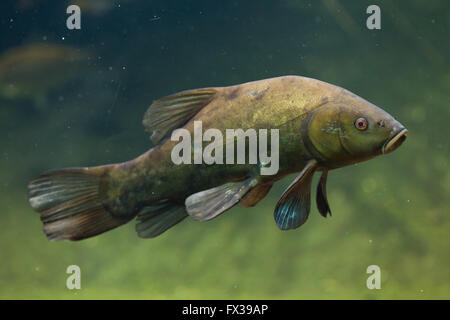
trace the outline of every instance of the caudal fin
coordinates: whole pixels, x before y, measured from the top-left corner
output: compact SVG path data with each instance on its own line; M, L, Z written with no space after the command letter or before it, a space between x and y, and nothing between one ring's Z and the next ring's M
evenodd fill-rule
M102 167L65 169L47 172L39 176L30 182L28 186L29 201L33 209L40 213L43 224L43 229L49 240L79 240L91 237L102 233L128 222L131 218L121 218L115 217L105 210L101 200L101 195L99 190L100 182L105 173L107 166Z

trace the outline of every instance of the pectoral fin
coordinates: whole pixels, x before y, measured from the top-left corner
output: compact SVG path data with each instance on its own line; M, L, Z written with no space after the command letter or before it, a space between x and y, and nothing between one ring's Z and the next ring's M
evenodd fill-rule
M244 181L229 183L191 195L185 201L186 211L194 220L204 221L211 220L232 207L240 201L252 188L256 186L257 182L255 178L250 178Z
M320 213L323 217L327 217L328 213L331 217L331 211L327 200L326 187L327 175L328 171L324 170L321 177L317 187L316 197L316 201L317 207Z
M274 217L278 227L282 230L294 229L299 227L307 220L310 209L310 195L312 178L317 165L317 160L310 160L299 175L284 192L277 204L274 213Z

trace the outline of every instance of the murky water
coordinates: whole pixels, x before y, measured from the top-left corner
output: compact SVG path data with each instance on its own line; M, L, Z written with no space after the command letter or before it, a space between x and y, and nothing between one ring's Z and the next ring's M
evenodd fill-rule
M381 30L369 30L366 26L368 1L307 1L293 0L271 1L80 1L20 0L0 3L0 209L0 298L145 298L149 299L254 298L281 299L328 298L450 298L449 249L450 178L448 136L450 74L448 53L449 3L445 1L377 2L381 10ZM189 219L155 239L144 240L137 237L132 223L98 237L80 242L49 242L43 233L39 216L28 205L26 187L29 180L45 170L65 167L98 165L129 160L148 150L152 145L141 124L143 114L154 99L186 89L229 85L287 74L308 76L341 86L380 106L400 120L409 130L408 140L395 152L364 163L330 172L327 190L333 216L324 220L313 205L308 223L295 231L281 232L273 221L273 209L283 190L295 176L290 176L275 185L266 198L254 208L235 208L213 221L201 223ZM67 266L80 265L82 290L66 289ZM68 30L66 9L72 3L81 7L81 29ZM381 271L381 290L369 290L366 285L369 265L378 265Z

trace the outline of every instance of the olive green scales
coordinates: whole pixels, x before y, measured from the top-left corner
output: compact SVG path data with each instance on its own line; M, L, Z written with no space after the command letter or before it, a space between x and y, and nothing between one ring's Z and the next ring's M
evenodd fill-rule
M274 182L291 173L300 172L298 176L282 195L275 208L275 221L282 230L298 228L306 221L310 210L310 194L312 177L315 171L323 172L316 193L316 201L319 212L324 216L331 213L326 196L326 181L329 170L366 160L397 148L406 138L407 130L388 113L345 89L314 79L296 76L285 76L227 87L199 89L181 92L155 101L145 114L143 123L147 131L152 133L151 139L156 146L134 160L118 164L87 168L73 168L46 172L29 183L29 200L32 207L40 213L46 235L52 240L79 240L96 235L126 223L137 216L138 222L136 228L140 237L148 238L157 236L188 216L201 221L212 219L235 205L252 206L265 197ZM201 121L203 129L216 128L225 135L226 129L279 129L279 171L273 175L261 175L259 169L265 163L247 164L174 164L171 157L172 148L179 142L170 140L173 130L183 128L194 134L194 121Z

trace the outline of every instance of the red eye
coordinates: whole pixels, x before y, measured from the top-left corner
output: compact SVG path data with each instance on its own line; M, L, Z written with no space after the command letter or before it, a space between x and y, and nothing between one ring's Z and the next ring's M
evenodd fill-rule
M364 118L357 118L355 122L355 126L357 129L362 131L367 129L368 125L368 123L366 119Z

